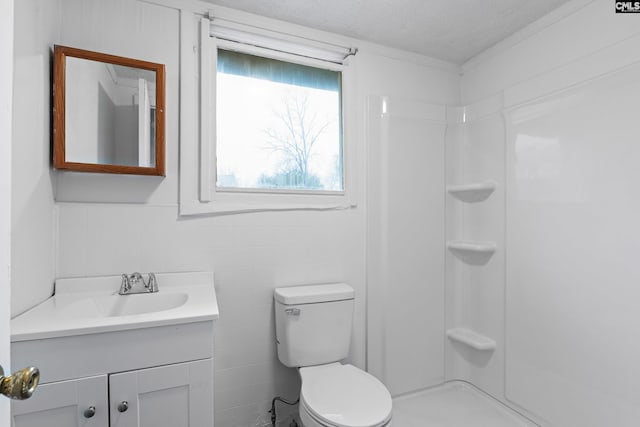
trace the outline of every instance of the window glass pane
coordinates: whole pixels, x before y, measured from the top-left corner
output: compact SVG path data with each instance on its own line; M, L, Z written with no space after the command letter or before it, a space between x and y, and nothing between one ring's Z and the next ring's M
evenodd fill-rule
M269 189L343 191L340 72L326 70L233 52L219 50L217 81L217 132L216 151L218 188Z

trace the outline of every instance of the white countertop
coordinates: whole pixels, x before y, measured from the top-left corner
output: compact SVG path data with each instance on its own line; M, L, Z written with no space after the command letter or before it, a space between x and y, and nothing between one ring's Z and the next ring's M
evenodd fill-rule
M212 272L188 272L186 273L156 273L159 292L150 294L138 294L118 296L122 276L109 276L60 279L56 280L55 294L37 306L11 320L11 338L12 342L124 330L206 321L212 321L219 318L219 313ZM146 311L139 314L126 314L127 308L132 306L135 310Z

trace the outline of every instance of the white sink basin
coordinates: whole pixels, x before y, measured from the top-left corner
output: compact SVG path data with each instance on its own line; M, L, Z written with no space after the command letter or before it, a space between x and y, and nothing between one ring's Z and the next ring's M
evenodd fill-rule
M188 299L188 293L159 293L120 295L104 295L85 298L70 304L63 309L61 315L80 318L101 316L110 317L136 315L148 313L160 312L177 308L185 304Z
M169 294L154 293L150 294L116 295L106 297L94 298L94 301L101 312L110 317L115 316L123 316L165 311L179 307L185 304L188 298L187 293L175 293Z
M172 273L156 274L160 292L139 294L118 295L121 276L61 279L56 280L56 294L32 309L14 318L11 323L12 341L18 341L106 332L217 319L219 315L213 280L213 272L199 272L195 273Z

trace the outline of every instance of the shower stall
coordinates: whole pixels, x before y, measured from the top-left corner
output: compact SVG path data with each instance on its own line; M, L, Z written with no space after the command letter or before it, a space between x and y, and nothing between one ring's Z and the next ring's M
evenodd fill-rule
M406 427L425 425L467 425L569 427L636 426L640 417L640 364L636 363L640 348L640 262L636 261L640 250L640 131L637 125L640 114L640 54L612 43L531 73L528 78L511 78L512 84L494 83L500 89L485 97L477 69L463 77L463 94L473 101L463 106L432 105L393 97L370 97L368 115L368 296L367 368L386 383L395 399L395 419ZM590 21L601 13L602 2L595 2L567 20L582 19L575 31L587 35ZM623 46L637 46L638 30L632 30ZM549 41L526 41L550 48ZM488 59L494 72L500 60ZM502 55L505 63L516 48Z

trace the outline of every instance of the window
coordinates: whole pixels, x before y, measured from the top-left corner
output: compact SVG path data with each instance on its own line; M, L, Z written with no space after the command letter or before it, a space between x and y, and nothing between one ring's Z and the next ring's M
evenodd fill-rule
M220 190L248 189L263 190L344 191L341 116L341 72L335 71L220 49L217 55L216 111L216 187Z
M201 19L199 31L189 26L196 23L185 17L180 28L185 45L189 46L189 37L199 33L199 52L189 61L188 47L184 51L186 60L181 60L181 75L199 75L199 80L181 79L180 131L180 211L182 215L270 210L309 209L313 210L344 209L354 207L353 146L348 137L353 131L346 118L354 116L348 107L352 77L346 59L354 55L355 49L315 40L311 29L300 37L288 34L285 22L273 29L258 28L233 21Z

